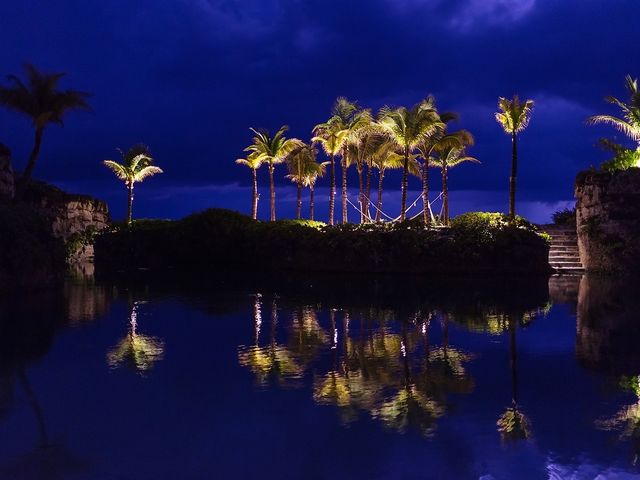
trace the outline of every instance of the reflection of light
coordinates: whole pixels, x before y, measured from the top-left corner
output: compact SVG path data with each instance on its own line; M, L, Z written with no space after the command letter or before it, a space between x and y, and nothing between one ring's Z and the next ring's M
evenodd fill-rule
M259 339L262 321L261 310L261 295L262 294L258 293L255 295L254 310L255 336L255 343L257 344L259 343Z
M401 351L402 357L406 357L406 348L404 342L405 341L401 341Z
M338 338L338 332L337 328L334 328L333 342L332 349L336 349L337 348Z
M156 362L162 360L164 351L164 344L162 340L155 337L143 335L137 332L137 312L138 302L133 304L129 313L129 331L126 337L121 340L107 355L107 363L113 369L120 368L123 364L128 363L141 374L151 369Z

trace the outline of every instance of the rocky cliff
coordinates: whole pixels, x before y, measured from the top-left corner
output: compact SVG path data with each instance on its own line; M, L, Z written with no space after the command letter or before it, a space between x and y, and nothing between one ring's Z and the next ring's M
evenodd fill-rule
M608 172L587 171L578 175L575 188L576 204L576 216L579 250L582 263L587 271L616 272L622 271L632 273L640 272L640 169L632 168L626 171Z
M53 236L62 240L66 244L69 260L73 262L84 261L93 257L93 245L90 237L93 233L104 229L109 225L110 219L106 203L86 195L69 194L53 186L40 182L33 181L24 194L23 201L39 212L49 223Z

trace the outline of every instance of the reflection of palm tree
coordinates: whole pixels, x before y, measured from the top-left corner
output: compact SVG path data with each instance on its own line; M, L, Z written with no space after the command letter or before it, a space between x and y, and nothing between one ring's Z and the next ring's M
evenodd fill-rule
M403 322L400 352L403 359L404 383L403 387L394 395L372 411L372 416L381 420L384 425L403 433L410 427L415 427L424 435L429 435L434 431L437 418L444 414L444 408L431 397L418 389L411 379L411 367L409 361L409 347L405 324Z
M256 296L256 302L254 306L254 320L256 332L256 344L252 346L238 346L238 358L240 365L248 367L255 375L260 386L268 386L270 378L274 378L278 383L283 384L292 379L300 379L303 373L303 368L297 362L289 350L284 346L277 344L276 334L278 319L276 298L272 301L270 336L270 344L266 347L260 347L258 343L259 339L259 323L261 323L260 304L259 296Z
M625 377L620 380L620 385L623 390L630 390L635 394L636 398L635 403L622 407L614 416L604 419L595 422L596 426L602 430L615 431L619 432L619 441L634 440L636 453L634 455L633 464L636 464L639 456L638 449L638 444L640 441L640 376Z
M329 342L329 337L323 328L320 326L315 309L306 306L301 308L299 312L294 313L293 320L291 344L292 344L292 350L306 363L314 359L320 348Z
M107 355L107 362L110 367L114 369L119 368L126 364L141 374L151 370L156 362L162 360L164 352L164 344L162 340L156 337L143 335L137 332L137 313L138 303L134 302L130 304L129 315L129 332Z
M529 420L523 412L519 409L518 398L518 381L517 362L516 331L517 327L515 319L513 315L509 315L510 349L511 380L512 386L512 405L508 407L498 420L497 425L503 441L510 441L525 440L531 438L531 425Z

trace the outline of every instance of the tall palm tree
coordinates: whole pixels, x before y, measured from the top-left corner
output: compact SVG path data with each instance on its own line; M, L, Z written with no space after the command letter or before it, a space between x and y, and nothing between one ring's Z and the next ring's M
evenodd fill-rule
M313 135L312 142L320 144L330 160L330 181L329 204L329 216L328 221L329 225L334 225L336 186L336 164L335 159L342 151L343 145L348 132L344 129L340 117L333 115L327 122L316 125L313 129Z
M466 130L459 130L443 137L440 141L435 143L433 151L434 155L429 159L429 163L440 166L441 170L442 184L443 218L444 225L449 225L449 205L448 182L448 173L449 169L465 162L469 162L480 163L477 159L471 156L467 156L465 152L466 147L474 145L474 139L471 133Z
M294 148L300 144L300 141L296 139L286 139L285 134L289 127L285 125L278 130L275 135L271 136L268 130L263 129L259 130L251 129L254 134L253 143L243 151L256 155L260 160L268 165L270 181L270 217L271 221L276 221L275 198L275 190L274 173L275 165L284 162L287 156Z
M401 187L401 206L400 221L404 221L406 217L406 205L408 184L409 164L411 156L425 137L433 134L443 127L436 110L433 97L429 97L410 108L402 107L394 109L383 107L380 116L380 124L390 137L397 145L403 156L403 171Z
M316 126L320 133L325 132L324 135L316 135L316 137L327 138L328 132L331 132L335 137L332 141L337 153L341 156L342 178L342 222L347 224L348 218L348 213L347 204L348 194L347 175L350 164L350 157L348 153L349 145L356 141L361 129L371 123L371 115L369 110L359 108L356 102L352 102L344 97L339 97L336 101L332 110L332 116L327 123ZM334 158L327 147L325 146L325 151L327 151L332 159ZM330 198L330 222L332 221L331 208L331 195ZM334 173L332 168L332 185L335 185L333 178Z
M511 219L515 218L516 185L517 167L517 134L525 130L529 123L533 109L534 104L533 100L528 100L521 102L518 95L514 95L512 99L507 99L503 97L499 98L498 105L499 111L495 113L496 120L507 134L511 135L512 141L512 158L510 182L509 205L509 215Z
M27 183L31 177L40 151L43 134L47 125L53 123L63 125L63 117L68 111L79 109L89 110L91 106L87 103L88 93L72 90L58 90L58 83L65 73L46 73L42 72L32 65L28 64L25 66L26 76L26 83L15 75L9 75L8 78L12 85L7 87L0 86L0 104L11 110L24 114L31 119L35 131L34 144L26 167L22 176L22 182Z
M310 170L314 168L313 165L317 165L316 160L317 150L311 146L301 143L288 154L286 158L287 167L289 172L287 176L292 182L296 184L297 190L296 219L301 219L302 201L302 189L308 176Z
M447 112L439 115L441 127L435 130L430 134L423 137L422 141L418 145L417 149L419 153L419 157L423 160L420 166L419 176L422 182L423 218L425 225L429 225L431 220L432 214L429 199L429 167L432 166L432 154L436 146L448 145L450 142L450 137L447 133L447 124L451 121L458 119L458 115L453 112Z
M252 173L252 217L255 221L257 218L257 212L259 196L258 190L257 177L257 170L262 166L262 161L259 155L254 153L248 155L246 159L237 159L236 162L237 164L244 165L251 169Z
M311 221L315 220L315 209L314 198L315 184L318 178L323 177L326 171L326 168L329 162L322 162L320 163L314 162L309 164L307 170L303 179L303 184L310 189L309 217Z
M397 147L395 143L387 138L383 137L378 148L372 156L372 166L378 170L378 187L376 205L376 209L375 222L381 221L382 207L383 181L387 169L395 169L403 167L403 157L395 151Z
M381 132L381 128L376 122L371 119L369 123L362 125L348 146L349 164L355 164L357 170L359 183L359 196L358 201L361 215L360 222L370 221L369 204L369 194L371 178L370 179L372 157L375 153L384 137ZM366 167L368 169L367 174L366 185L363 175Z
M131 226L132 220L132 209L134 184L143 180L156 174L163 173L161 168L152 165L153 159L147 146L139 144L132 147L125 153L122 150L118 149L122 157L122 164L112 160L103 160L104 165L114 172L117 177L124 182L128 193L127 224Z
M605 97L605 101L619 107L622 114L622 118L609 115L598 115L592 116L587 119L587 123L592 124L608 124L613 126L626 135L632 140L636 142L638 147L640 147L640 92L638 88L638 80L632 78L629 74L625 78L625 86L629 95L629 103L624 102L615 97L611 96Z

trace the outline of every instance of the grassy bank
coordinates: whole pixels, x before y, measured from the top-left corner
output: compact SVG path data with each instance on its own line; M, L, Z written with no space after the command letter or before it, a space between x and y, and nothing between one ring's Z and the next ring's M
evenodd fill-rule
M421 223L346 225L328 227L316 222L298 221L261 222L231 211L212 209L175 221L150 220L135 222L131 228L117 227L97 237L95 248L96 266L99 272L140 268L214 271L225 270L271 270L380 273L449 273L453 274L500 273L548 273L548 243L546 238L538 234L532 225L520 218L512 225L500 214L473 213L456 217L448 229L424 229Z

